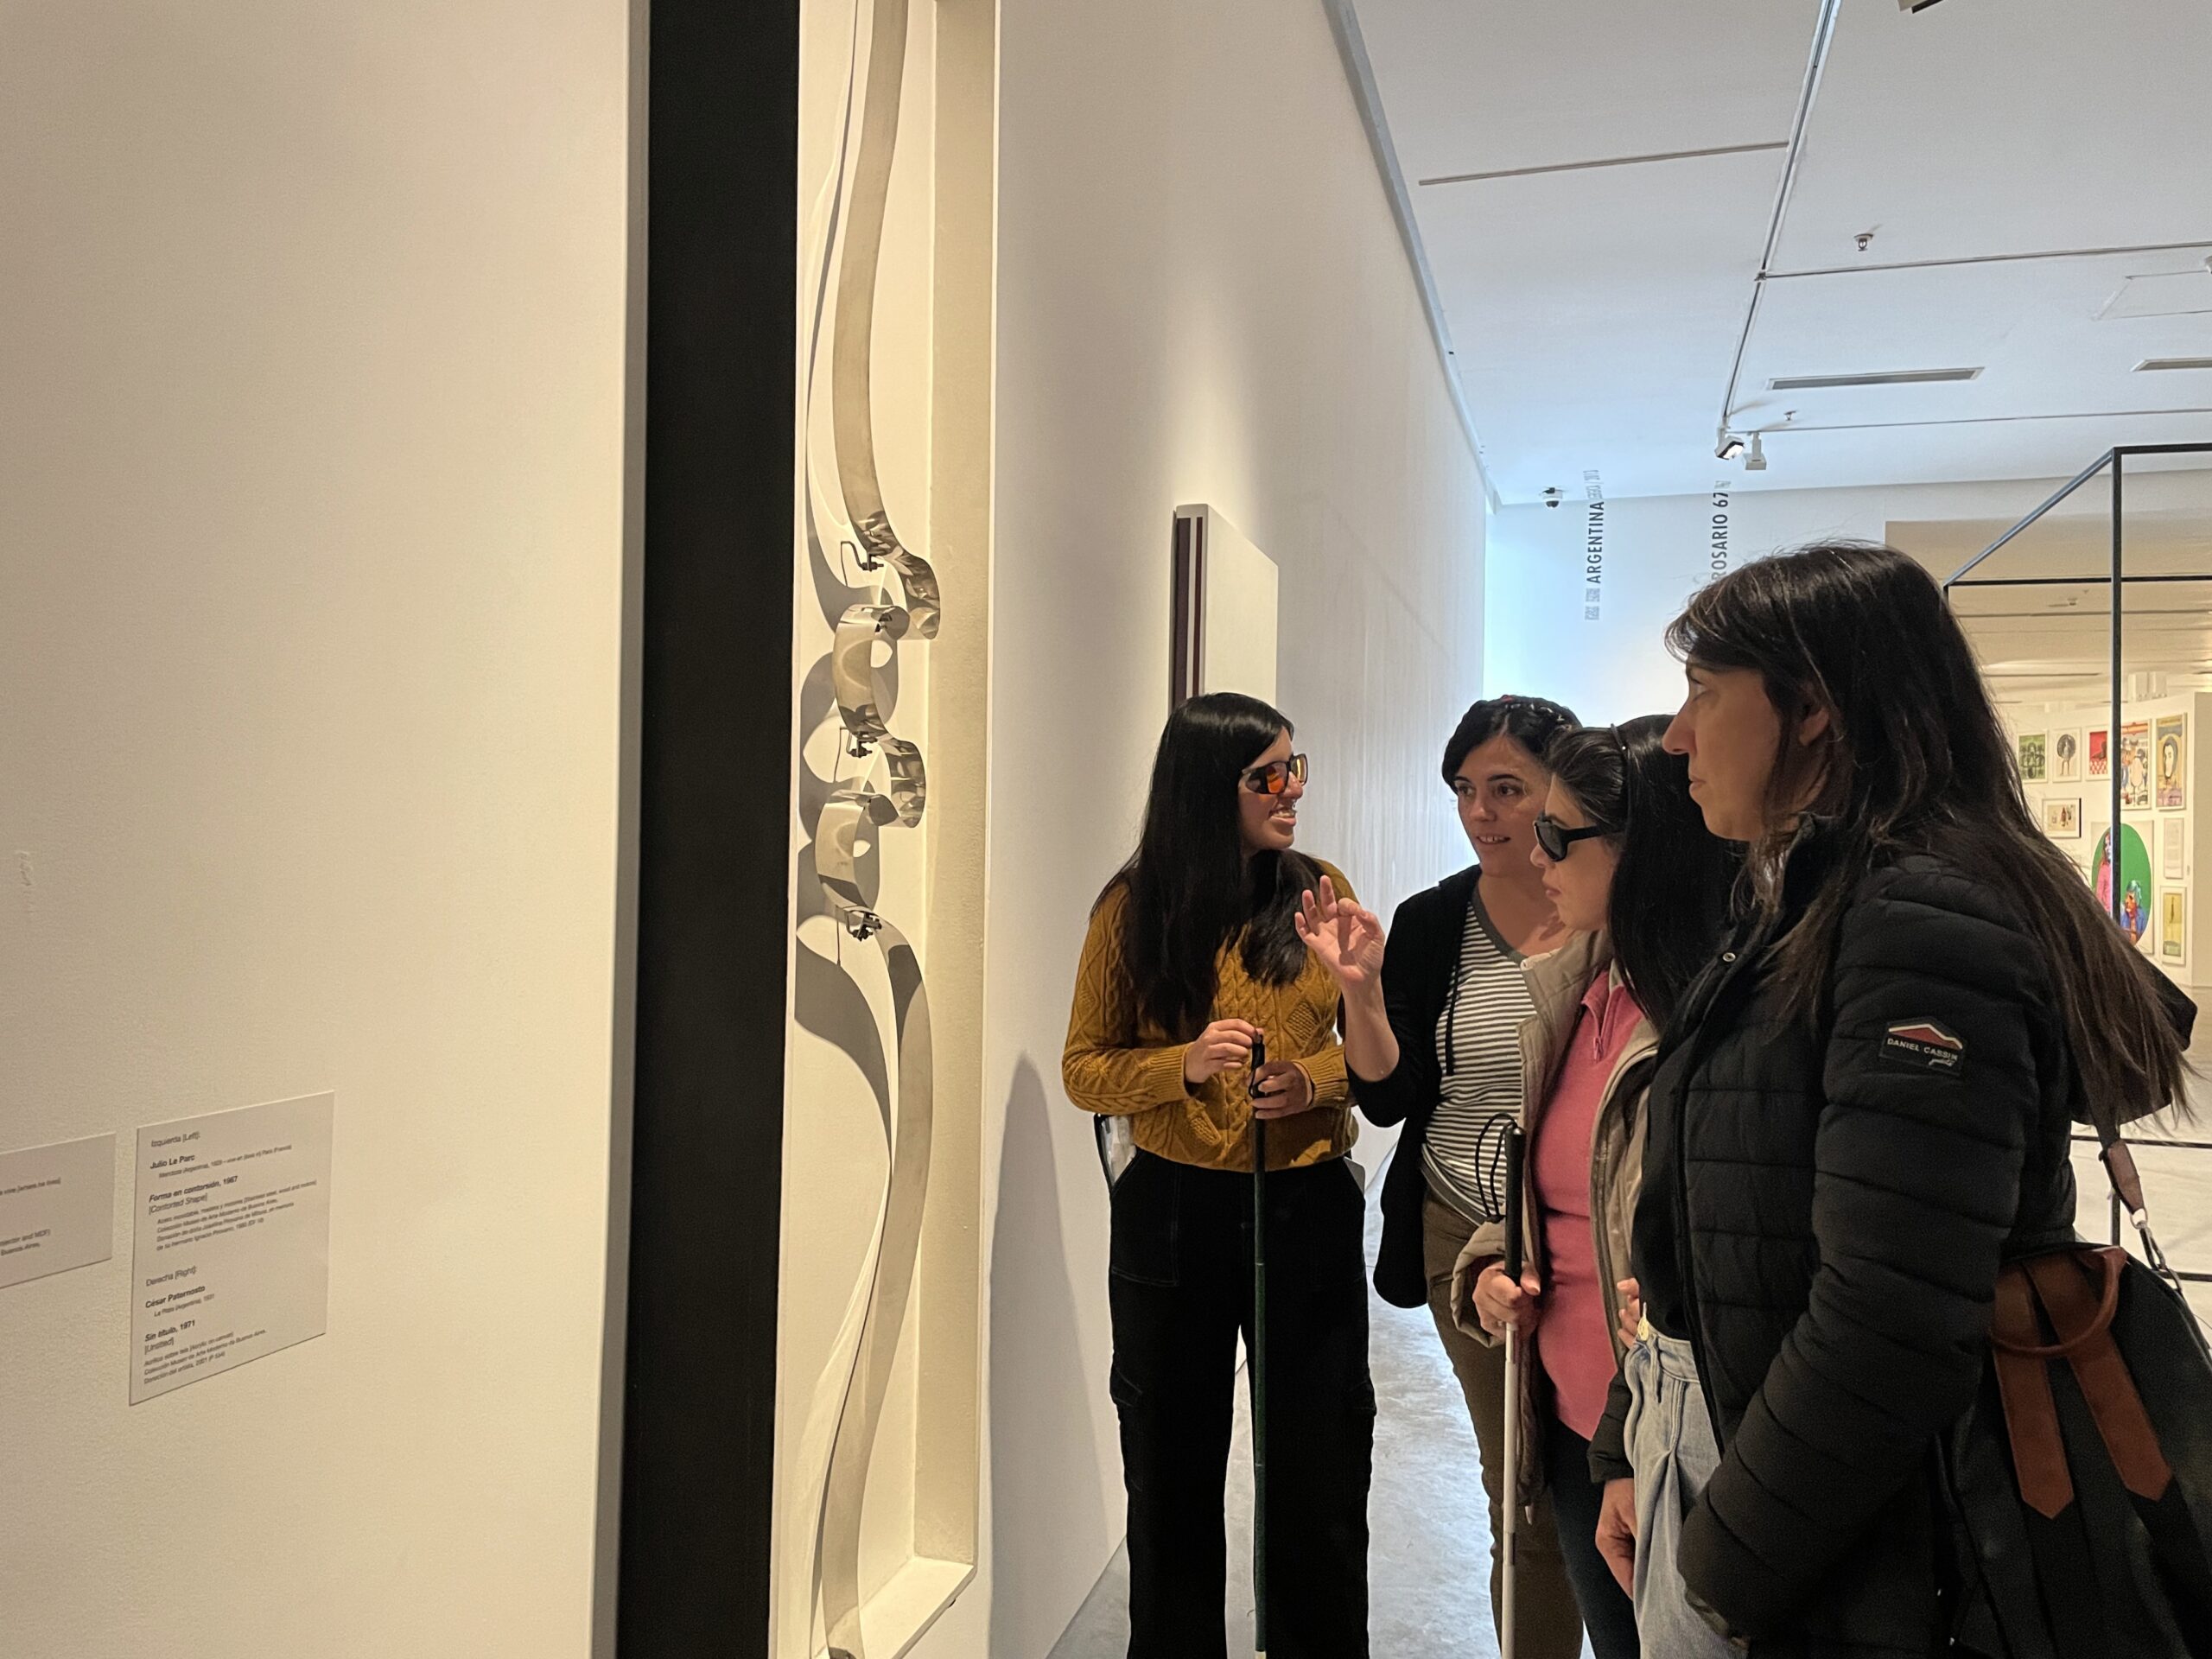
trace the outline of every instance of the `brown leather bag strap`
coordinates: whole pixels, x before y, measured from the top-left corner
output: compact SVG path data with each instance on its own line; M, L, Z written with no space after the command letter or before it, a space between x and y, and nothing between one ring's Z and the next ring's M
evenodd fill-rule
M2074 1492L2052 1395L2033 1292L2022 1264L2006 1265L1998 1279L1992 1332L1995 1369L2016 1476L2024 1502L2046 1519L2054 1518L2073 1501Z
M2124 1252L2107 1247L2077 1246L2068 1251L2022 1260L2017 1266L2032 1276L2039 1262L2081 1263L2085 1269L2093 1264L2102 1275L2102 1291L2093 1307L2076 1310L2062 1326L2048 1294L2039 1296L2044 1309L2053 1315L2050 1327L2057 1333L2056 1340L2044 1341L2042 1325L2031 1320L2033 1342L2022 1343L2013 1335L1993 1330L1993 1341L2012 1351L2044 1359L2069 1357L2094 1341L2108 1325L2116 1311ZM2031 1289L2042 1293L2042 1281L2037 1277Z
M2173 1478L2138 1389L2110 1331L2125 1254L2113 1247L2034 1256L2024 1264L2066 1353L2109 1456L2128 1491L2153 1503L2164 1496Z
M2140 1176L2130 1145L2115 1132L2110 1139L2104 1141L2101 1155L2110 1182L2130 1217L2147 1214L2147 1202Z

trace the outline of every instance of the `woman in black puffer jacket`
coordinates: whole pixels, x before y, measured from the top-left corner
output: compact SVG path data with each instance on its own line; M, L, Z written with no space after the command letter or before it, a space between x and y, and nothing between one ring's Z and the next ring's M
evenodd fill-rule
M1693 792L1715 835L1748 844L1758 904L1675 1020L1650 1096L1649 1141L1631 1250L1654 1351L1696 1377L1669 1446L1638 1461L1636 1479L1665 1481L1675 1500L1656 1512L1628 1478L1611 1481L1599 1541L1621 1573L1641 1554L1639 1616L1666 1600L1758 1656L1926 1656L1945 1650L1955 1613L1938 1482L1936 1442L1980 1385L1999 1260L2072 1236L2075 1198L2068 1139L2087 1089L2114 1103L2123 1120L2178 1098L2190 1006L2133 949L2027 810L2005 733L1962 634L1925 571L1892 549L1830 543L1749 566L1702 590L1669 633L1692 688L1667 742L1688 758ZM1620 1383L1591 1455L1600 1476L1626 1476L1628 1389Z

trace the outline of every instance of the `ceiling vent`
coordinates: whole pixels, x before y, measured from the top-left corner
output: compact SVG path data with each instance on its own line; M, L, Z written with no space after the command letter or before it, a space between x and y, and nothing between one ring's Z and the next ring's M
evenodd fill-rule
M2129 276L2096 315L2098 320L2196 315L2212 311L2212 258L2206 259L2203 268L2184 271Z
M1853 374L1786 377L1773 378L1768 383L1770 391L1783 391L1862 387L1957 383L1974 380L1984 371L1980 367L1966 368L1884 372Z
M2190 370L2212 370L2212 357L2192 357L2151 358L2139 362L2135 368L2135 372Z

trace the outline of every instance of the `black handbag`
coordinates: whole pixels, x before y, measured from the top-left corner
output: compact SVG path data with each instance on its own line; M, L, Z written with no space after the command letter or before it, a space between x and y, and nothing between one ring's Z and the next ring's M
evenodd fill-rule
M2118 1248L2079 1244L2009 1262L2000 1274L1988 1357L1977 1399L1945 1439L1941 1463L1954 1541L1950 1634L1958 1649L1998 1659L2212 1659L2212 1351L2152 1232L2139 1177L2128 1146L2108 1110L2092 1108L2106 1170L2141 1239L2144 1261Z

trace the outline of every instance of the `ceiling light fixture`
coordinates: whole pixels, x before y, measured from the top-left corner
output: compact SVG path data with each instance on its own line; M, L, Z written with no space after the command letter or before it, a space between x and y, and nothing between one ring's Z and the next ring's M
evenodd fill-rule
M1715 453L1717 460L1728 461L1736 459L1744 453L1745 444L1743 439L1724 430L1719 435Z
M2097 320L2127 318L2200 315L2212 311L2212 258L2205 265L2181 271L2145 273L2127 276L2110 299L2094 315Z
M1770 379L1769 389L1777 391L1834 389L1875 386L1961 383L1977 379L1984 369L1978 367L1881 372L1834 375L1787 376Z
M2147 358L2135 365L2135 372L2212 369L2212 357Z
M1926 10L1938 3L1938 0L1899 0L1901 11L1910 14L1916 13Z

